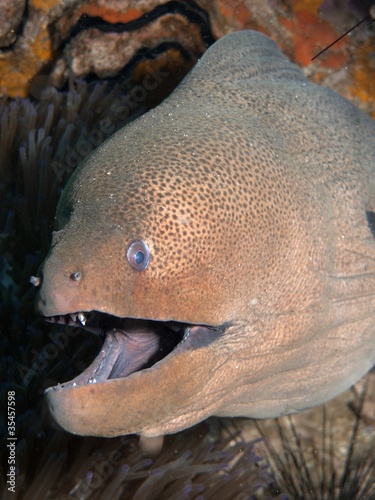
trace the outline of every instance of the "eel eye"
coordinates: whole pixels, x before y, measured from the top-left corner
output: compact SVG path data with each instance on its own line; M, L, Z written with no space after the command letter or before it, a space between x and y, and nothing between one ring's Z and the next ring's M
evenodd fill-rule
M148 265L150 261L150 257L151 257L149 249L145 242L139 240L131 243L127 251L127 259L132 268L137 271L141 271L145 269Z

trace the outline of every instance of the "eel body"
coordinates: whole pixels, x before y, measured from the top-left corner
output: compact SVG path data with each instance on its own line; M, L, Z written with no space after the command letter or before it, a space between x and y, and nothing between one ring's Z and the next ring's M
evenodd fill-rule
M230 34L215 43L167 100L105 141L78 167L63 192L57 211L57 226L50 251L40 270L37 309L52 321L75 324L104 336L103 348L93 364L75 379L47 390L46 398L53 416L68 431L84 435L112 436L131 433L152 436L176 432L213 415L264 418L293 413L325 402L353 384L375 364L375 122L338 94L308 81L299 68L290 62L270 39L261 33L247 31Z

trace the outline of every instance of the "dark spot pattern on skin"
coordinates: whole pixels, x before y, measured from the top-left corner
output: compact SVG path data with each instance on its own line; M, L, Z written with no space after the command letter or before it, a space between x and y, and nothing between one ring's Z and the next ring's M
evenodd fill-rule
M369 228L370 229L373 236L375 237L375 212L370 211L366 211L366 215Z

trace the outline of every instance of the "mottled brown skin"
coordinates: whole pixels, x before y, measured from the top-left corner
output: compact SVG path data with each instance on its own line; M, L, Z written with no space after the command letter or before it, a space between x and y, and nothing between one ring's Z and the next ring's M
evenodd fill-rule
M366 218L366 211L375 211L375 126L372 120L336 93L309 82L298 68L287 60L271 40L259 33L249 31L230 34L213 45L175 92L161 105L118 132L86 159L67 185L56 213L59 228L44 266L38 307L45 316L95 310L122 317L174 320L199 325L232 324L223 334L212 334L208 342L193 339L186 350L178 348L153 367L128 376L94 384L52 390L46 395L53 415L64 428L77 434L111 436L135 432L148 436L175 432L213 415L264 418L287 414L323 403L350 386L371 368L375 361L375 241ZM150 246L152 258L147 270L134 271L125 258L129 243L140 238ZM74 283L69 275L82 272L82 281Z

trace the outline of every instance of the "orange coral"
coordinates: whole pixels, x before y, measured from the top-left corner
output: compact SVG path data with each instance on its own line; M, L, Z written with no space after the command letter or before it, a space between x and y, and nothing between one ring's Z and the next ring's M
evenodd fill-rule
M231 19L235 21L237 25L237 29L245 29L251 17L251 13L243 1L238 1L218 0L218 7L220 14L226 18Z
M322 0L295 0L294 5L293 7L295 12L299 12L301 11L307 13L316 14L322 2Z
M119 12L107 7L97 5L90 3L82 6L77 12L78 16L85 14L95 17L99 17L106 21L110 23L119 23L117 22L127 23L135 20L142 16L145 12L139 9L133 9L131 8L125 12Z
M22 52L8 53L13 57L8 57L0 60L0 92L12 97L20 96L25 98L29 93L29 82L52 56L52 46L50 37L46 26L40 26L40 30L32 42L29 48L26 52Z
M280 22L289 30L293 37L295 54L295 61L302 66L306 66L310 64L312 59L318 52L326 47L338 37L338 33L325 21L319 18L317 14L313 14L306 11L299 10L294 13L293 19L280 19ZM347 40L343 39L340 43L332 47L330 51L323 55L319 61L321 66L326 66L332 68L339 68L346 64L347 60L342 48L346 46Z
M60 0L33 0L29 3L33 4L34 7L40 11L44 13L48 13L52 8L56 7L61 4Z

